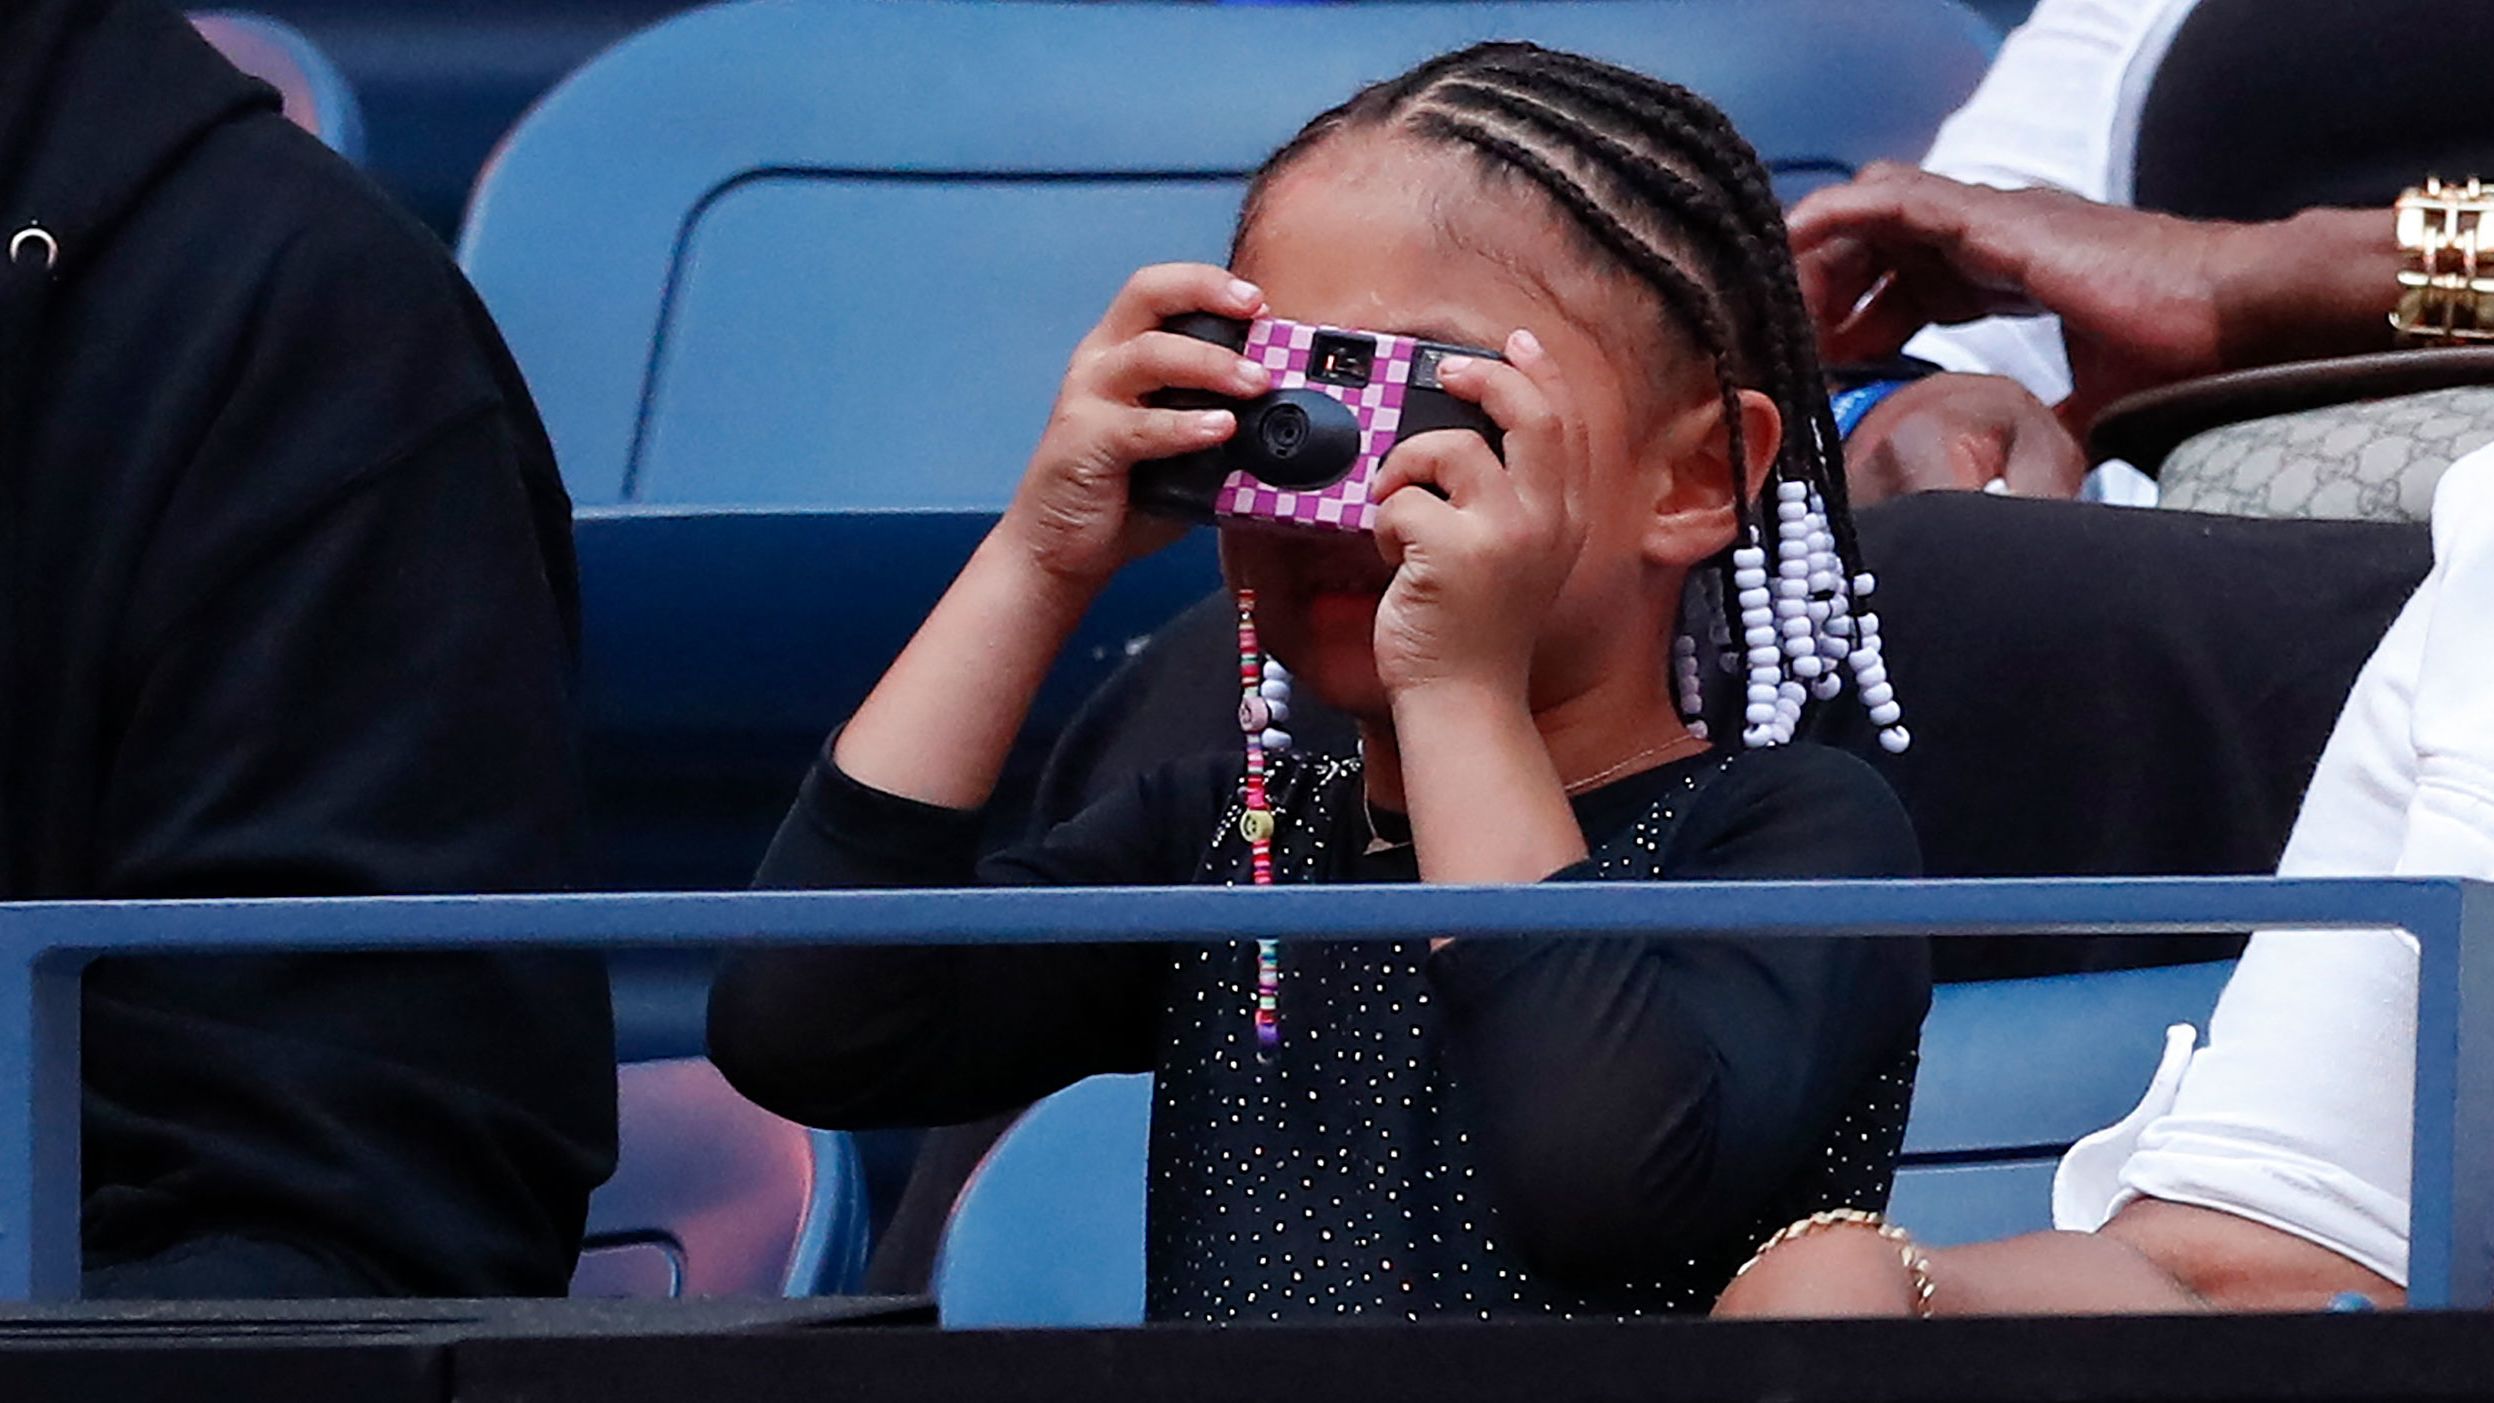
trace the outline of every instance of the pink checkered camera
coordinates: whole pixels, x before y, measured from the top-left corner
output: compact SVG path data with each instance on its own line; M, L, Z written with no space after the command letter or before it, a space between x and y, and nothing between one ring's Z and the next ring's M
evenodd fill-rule
M1499 447L1498 427L1477 406L1448 394L1437 383L1437 366L1449 356L1497 358L1494 352L1391 334L1264 319L1250 322L1200 315L1176 319L1168 329L1229 347L1272 372L1272 390L1249 401L1173 391L1164 401L1185 407L1227 407L1237 413L1238 429L1227 443L1197 453L1135 467L1132 497L1141 508L1200 521L1252 520L1313 529L1364 532L1374 528L1370 484L1392 448L1405 438L1441 429L1469 429Z

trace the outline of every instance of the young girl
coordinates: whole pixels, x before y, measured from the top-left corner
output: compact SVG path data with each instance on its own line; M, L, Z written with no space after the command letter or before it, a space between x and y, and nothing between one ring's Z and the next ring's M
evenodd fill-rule
M1015 503L808 780L760 875L777 886L1250 882L1507 881L1909 875L1916 852L1900 806L1863 764L1786 740L1802 699L1849 667L1901 746L1849 537L1831 426L1771 192L1754 154L1693 94L1588 60L1506 43L1441 57L1314 120L1253 181L1228 270L1177 264L1138 272L1081 346ZM818 1125L939 1124L1000 1112L1096 1072L1157 1071L1150 1177L1149 1312L1158 1320L1704 1309L1764 1232L1808 1211L1884 1201L1928 992L1925 950L1909 941L1532 938L1394 945L1168 946L807 951L738 958L713 991L712 1055L757 1101ZM1231 413L1162 407L1161 391L1264 392L1262 366L1160 327L1193 311L1387 330L1504 352L1445 362L1440 381L1503 427L1502 449L1467 431L1421 434L1396 447L1374 487L1376 534L1225 531L1225 572L1254 602L1250 630L1307 687L1360 721L1356 755L1261 755L1257 795L1235 751L1160 770L1028 847L976 863L979 812L1052 655L1109 574L1173 529L1128 511L1129 469L1225 440ZM1720 655L1747 678L1724 677L1739 755L1706 744L1701 662Z

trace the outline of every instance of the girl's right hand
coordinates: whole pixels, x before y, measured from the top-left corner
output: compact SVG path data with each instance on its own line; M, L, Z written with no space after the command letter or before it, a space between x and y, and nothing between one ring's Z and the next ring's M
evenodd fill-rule
M1164 389L1200 390L1238 399L1260 395L1270 387L1265 367L1220 346L1161 329L1169 318L1202 311L1246 320L1265 311L1262 291L1220 268L1199 264L1163 264L1144 268L1127 281L1100 322L1075 350L1046 430L998 530L1039 568L1065 581L1096 588L1126 562L1174 540L1184 526L1131 512L1127 475L1136 464L1209 448L1226 441L1235 430L1235 416L1228 409L1177 409L1150 402Z

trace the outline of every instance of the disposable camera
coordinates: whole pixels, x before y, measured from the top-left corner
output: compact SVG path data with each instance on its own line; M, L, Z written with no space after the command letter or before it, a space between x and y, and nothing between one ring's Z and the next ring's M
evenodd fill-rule
M1229 408L1237 415L1237 430L1227 442L1198 452L1135 466L1131 476L1131 500L1143 510L1200 522L1250 521L1345 532L1372 531L1376 508L1369 485L1394 446L1406 439L1437 430L1460 429L1481 434L1495 452L1502 445L1499 428L1478 406L1447 393L1438 382L1438 366L1449 357L1500 359L1496 352L1399 335L1269 319L1245 321L1197 313L1168 322L1167 330L1227 347L1269 369L1272 387L1265 395L1243 400L1197 391L1169 391L1158 402L1181 408Z

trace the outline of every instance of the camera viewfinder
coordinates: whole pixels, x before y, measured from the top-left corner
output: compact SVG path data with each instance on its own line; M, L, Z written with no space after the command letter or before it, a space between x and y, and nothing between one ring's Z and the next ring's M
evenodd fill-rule
M1334 333L1320 333L1312 340L1308 378L1320 382L1354 387L1369 383L1376 344L1369 337Z

